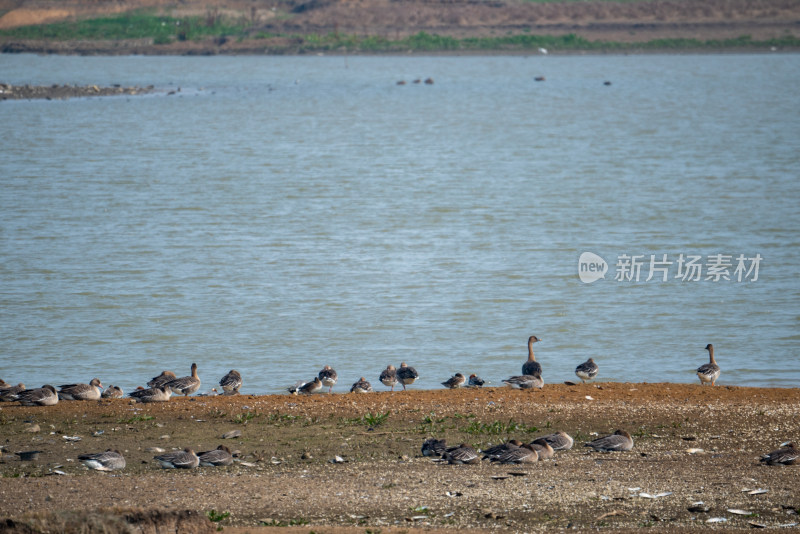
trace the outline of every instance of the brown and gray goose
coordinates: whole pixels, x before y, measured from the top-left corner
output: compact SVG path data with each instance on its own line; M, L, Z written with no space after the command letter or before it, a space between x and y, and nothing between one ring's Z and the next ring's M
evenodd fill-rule
M632 438L629 433L623 430L617 430L614 434L602 437L585 444L586 447L590 447L601 452L624 451L630 451L633 447L634 443Z
M80 383L76 384L63 385L59 386L58 396L62 400L99 400L101 397L102 384L98 378L93 378L89 384Z
M708 344L705 348L709 353L709 363L700 366L696 371L702 386L710 382L713 387L720 374L720 369L714 357L714 349L712 344Z
M191 375L189 376L178 378L167 382L166 386L169 386L174 394L180 394L187 396L197 391L200 387L201 383L197 371L197 364L192 362L191 369Z

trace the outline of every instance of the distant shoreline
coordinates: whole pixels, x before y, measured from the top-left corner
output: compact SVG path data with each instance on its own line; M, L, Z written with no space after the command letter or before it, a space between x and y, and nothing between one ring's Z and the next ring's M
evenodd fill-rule
M75 85L63 85L55 84L47 86L15 85L0 83L0 100L25 100L44 99L49 100L99 96L120 96L125 95L130 96L150 93L154 90L154 86L140 87L125 87L118 85L103 87L96 85L79 86Z

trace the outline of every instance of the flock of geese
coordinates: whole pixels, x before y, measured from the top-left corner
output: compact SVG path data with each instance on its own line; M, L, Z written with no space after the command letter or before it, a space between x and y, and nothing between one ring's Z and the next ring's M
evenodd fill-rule
M572 449L574 439L564 432L560 431L525 443L515 440L480 451L466 444L448 448L444 440L430 438L423 443L422 452L423 456L440 456L442 461L457 464L473 464L485 459L501 463L528 463L552 458L555 451ZM29 390L21 383L14 386L0 379L0 402L17 402L26 406L54 406L59 400L76 401L124 397L122 389L112 385L105 389L97 377L87 384L79 383L59 386L58 391L52 384ZM192 363L190 376L179 377L167 369L147 382L147 388L139 387L128 395L137 402L146 403L168 401L173 394L187 396L197 392L201 384L196 363ZM223 466L233 464L233 455L227 447L221 445L216 449L198 454L189 449L162 454L154 457L163 468L193 468L199 466ZM535 357L532 345L541 340L534 335L528 338L528 357L521 367L522 374L509 377L501 382L522 389L539 389L543 388L542 367ZM293 394L313 394L325 387L331 392L338 379L337 372L328 364L312 380L299 382L287 390ZM79 459L89 468L106 471L125 468L125 459L119 451L109 449L105 452L79 455ZM398 368L390 364L379 375L380 382L393 390L398 383L405 389L419 378L417 371L403 361ZM624 430L618 430L613 434L598 438L584 445L603 452L630 451L634 444L631 435ZM771 465L794 463L800 456L793 443L786 442L778 449L763 456L761 462ZM712 345L708 343L709 362L699 367L696 371L702 385L715 383L720 374L720 368L716 362ZM242 385L242 376L237 370L231 370L219 380L222 395L237 395ZM461 373L457 373L441 384L446 388L481 387L486 382L474 374L467 377ZM575 368L575 373L584 383L598 376L599 366L590 358ZM373 391L372 386L363 376L349 388L352 393L368 393ZM214 387L210 394L221 394Z
M439 461L455 464L476 464L484 460L505 464L533 463L553 458L556 451L572 449L574 442L573 438L563 431L557 432L535 439L528 444L516 439L479 451L465 443L448 448L444 439L427 438L422 444L422 453L425 457L439 456ZM583 445L600 452L629 451L633 449L634 443L631 435L626 430L617 430L612 434L600 437ZM763 455L759 462L769 465L789 465L796 462L800 454L792 442L781 443L780 448Z
M105 389L98 378L93 378L88 384L80 383L59 386L58 390L52 385L45 385L40 388L27 389L23 383L13 386L0 379L0 402L18 402L27 406L53 406L60 400L98 400L102 398L120 398L125 395L120 387L112 385ZM173 394L187 396L197 392L201 384L196 363L192 363L190 376L178 377L171 371L166 370L146 383L148 388L140 387L128 394L140 403L167 402ZM535 358L533 344L541 340L533 334L528 340L528 359L522 364L522 374L509 377L501 382L522 389L541 389L544 384L541 365ZM326 364L312 380L298 382L287 390L293 394L313 394L327 387L330 394L338 379L338 373L330 366ZM379 381L393 391L396 385L400 384L404 390L418 379L419 373L403 361L398 368L390 364L379 374ZM720 374L720 368L715 361L713 345L707 344L710 362L699 367L696 373L702 383L714 385ZM473 373L467 378L463 373L456 373L441 385L451 389L462 387L482 387L485 381ZM230 370L219 382L222 395L237 395L242 385L242 375L236 370ZM590 358L576 367L575 374L584 382L592 380L598 375L599 366ZM351 393L373 393L373 387L364 377L360 377L350 388ZM216 387L205 395L221 394Z
M446 441L433 438L426 439L423 443L421 451L424 456L441 456L440 461L445 461L451 464L476 464L484 460L505 464L534 463L538 461L553 458L555 451L572 449L574 442L573 438L563 431L559 431L536 439L528 444L516 439L494 446L479 451L464 443L454 447L447 447ZM623 430L618 430L613 434L598 438L584 445L598 451L604 452L621 451L630 451L634 446L633 440L629 433Z

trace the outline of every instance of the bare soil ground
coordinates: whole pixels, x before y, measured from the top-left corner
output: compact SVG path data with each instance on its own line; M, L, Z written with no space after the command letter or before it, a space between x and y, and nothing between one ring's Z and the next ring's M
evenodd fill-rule
M230 512L219 524L232 532L292 531L282 527L296 525L299 532L398 532L406 530L537 531L558 528L630 530L647 526L651 531L676 532L713 528L750 529L751 523L773 527L797 522L800 497L797 484L800 465L773 468L759 464L758 457L800 434L800 389L717 387L681 384L604 383L597 385L547 385L543 391L522 391L500 388L295 396L288 395L174 398L167 403L143 405L125 399L90 402L61 402L53 407L0 406L3 454L0 460L0 518L14 518L19 524L46 523L69 510L85 510L90 515L116 510ZM575 448L533 465L448 465L421 456L420 445L429 435L483 447L513 438L528 441L561 428L575 438ZM177 471L158 468L153 448L209 450L222 443L239 452L239 461L229 467ZM110 473L90 472L77 461L78 454L110 449L120 449L128 460L125 471ZM608 454L591 452L583 443L621 427L634 435L634 451ZM35 461L21 461L14 452L41 450ZM701 501L708 512L689 511L692 504ZM240 430L238 438L222 439L223 433Z
M705 0L701 2L665 0L618 2L598 0L593 1L544 3L513 0L484 1L472 0L183 0L179 2L162 0L62 0L56 5L46 0L0 0L0 29L26 25L93 17L146 8L177 16L197 15L209 17L225 16L246 21L254 31L284 35L326 34L335 32L397 39L423 31L434 34L456 37L499 37L511 35L555 35L574 34L585 39L634 43L658 39L681 38L705 40L737 38L745 34L758 41L800 35L800 2L793 0ZM3 41L4 49L12 52L29 51L53 53L114 54L128 53L173 54L263 53L278 50L291 51L291 43L278 39L229 40L221 44L212 39L201 42L178 42L156 45L149 41L75 42Z

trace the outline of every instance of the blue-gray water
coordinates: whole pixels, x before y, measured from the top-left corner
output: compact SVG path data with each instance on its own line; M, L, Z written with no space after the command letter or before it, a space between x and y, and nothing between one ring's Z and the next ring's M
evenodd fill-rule
M574 379L574 366L591 356L600 364L600 380L695 382L694 368L707 361L706 343L714 343L723 385L798 386L800 371L800 55L734 55L543 57L75 57L0 55L0 82L155 85L158 92L147 96L0 103L0 378L33 386L88 381L95 376L129 390L168 368L183 376L195 360L207 391L232 367L243 372L246 392L277 392L329 364L340 372L339 392L364 375L379 390L378 374L386 365L406 361L421 373L418 388L435 388L455 372L476 373L495 384L520 371L530 333L543 339L535 348L547 383ZM609 263L607 278L587 285L578 278L578 257L589 250ZM640 281L614 281L619 256L645 256ZM701 256L704 269L700 282L676 279L680 254ZM704 280L710 255L731 254L730 281ZM735 280L738 255L762 257L757 279ZM647 282L650 254L673 261L665 283L660 274ZM432 76L433 86L410 82Z

